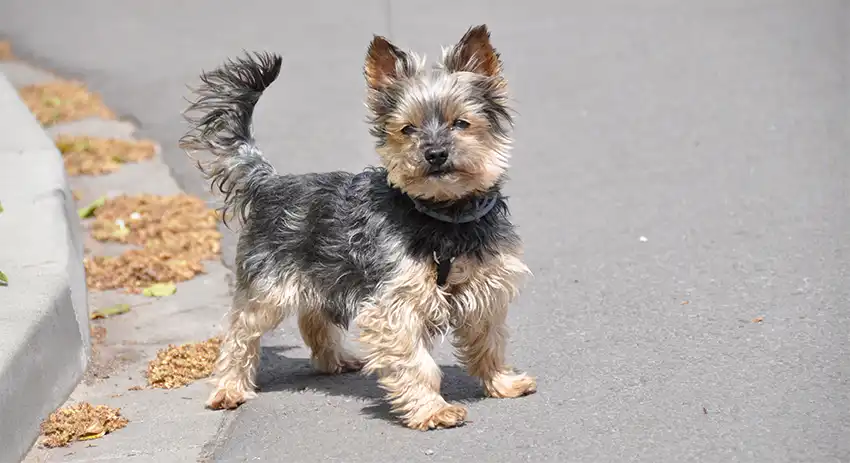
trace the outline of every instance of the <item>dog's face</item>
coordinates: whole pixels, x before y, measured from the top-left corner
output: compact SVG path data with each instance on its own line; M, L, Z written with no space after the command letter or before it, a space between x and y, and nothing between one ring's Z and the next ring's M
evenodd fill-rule
M367 105L372 113L372 134L377 137L377 150L388 173L390 182L411 196L438 201L455 200L491 188L506 172L510 146L509 133L512 123L507 103L507 85L502 75L500 57L491 44L486 26L479 26L469 30L455 46L443 50L443 57L435 67L426 70L424 60L414 54L402 51L382 37L375 37L368 50L365 66L368 94Z

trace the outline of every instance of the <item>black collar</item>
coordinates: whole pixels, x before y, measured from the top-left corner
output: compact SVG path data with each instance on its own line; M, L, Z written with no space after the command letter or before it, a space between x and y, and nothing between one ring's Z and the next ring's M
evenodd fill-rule
M475 221L487 215L498 204L499 196L497 192L491 192L484 195L474 197L461 203L453 202L437 203L415 198L411 196L410 198L414 204L416 210L432 218L446 223L459 224L467 223Z
M484 217L492 211L500 201L501 197L498 191L494 189L484 194L461 200L445 202L436 202L407 196L413 203L416 210L429 217L442 222L455 225L465 224L476 221ZM433 256L437 267L436 283L440 287L445 287L456 255L439 255L435 251Z
M461 202L453 202L437 203L410 197L417 211L439 221L455 225L473 222L485 216L494 209L499 200L499 192L490 192L485 195L477 196ZM435 251L434 258L437 268L436 284L440 287L445 287L455 256L438 256Z

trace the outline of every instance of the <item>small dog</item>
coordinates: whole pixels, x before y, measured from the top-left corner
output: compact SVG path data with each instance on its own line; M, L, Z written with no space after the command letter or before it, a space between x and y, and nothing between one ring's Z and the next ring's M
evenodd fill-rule
M201 76L202 82L186 114L192 128L179 142L186 151L210 151L215 158L198 166L224 197L224 213L239 218L243 226L237 247L235 296L214 377L217 385L206 405L213 409L232 408L255 396L255 380L260 354L260 337L294 313L315 368L331 374L358 370L376 374L394 410L409 428L424 430L460 426L466 418L467 409L447 402L440 394L441 371L429 353L436 334L451 332L459 361L482 382L487 395L500 398L519 397L536 391L536 379L508 368L505 361L507 309L523 277L531 272L521 260L521 241L510 221L502 187L508 163L512 122L499 54L492 46L486 24L469 29L457 44L444 50L439 64L426 69L424 58L398 48L382 37L375 36L367 51L365 66L371 129L383 166L358 173L336 172L280 176L259 151L252 134L252 112L261 94L278 77L282 59L275 54L259 53L240 58ZM361 358L344 347L345 331L354 319L366 352Z

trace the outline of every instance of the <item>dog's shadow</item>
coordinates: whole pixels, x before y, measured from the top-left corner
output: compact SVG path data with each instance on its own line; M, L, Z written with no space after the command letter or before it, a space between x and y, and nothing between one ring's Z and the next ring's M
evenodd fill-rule
M370 403L362 409L362 413L374 419L380 419L397 422L396 418L391 414L389 404L384 400L385 392L380 388L374 375L366 376L360 373L350 373L335 375L324 374L315 370L308 359L287 357L284 353L298 347L287 345L283 346L262 346L260 367L257 380L260 393L280 391L302 392L311 390L333 396L351 397ZM461 368L455 365L440 366L444 376L441 385L441 393L446 400L452 402L471 403L484 398L483 390L479 381L469 375Z

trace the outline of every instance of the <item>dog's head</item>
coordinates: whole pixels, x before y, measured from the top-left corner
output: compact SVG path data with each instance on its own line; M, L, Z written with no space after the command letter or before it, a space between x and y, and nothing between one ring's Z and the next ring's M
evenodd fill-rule
M468 30L456 45L444 49L442 59L432 68L426 69L424 59L412 53L403 51L382 37L375 37L369 47L366 58L365 73L368 89L367 105L371 112L372 133L377 139L377 150L388 172L390 182L411 196L438 201L454 200L490 189L504 174L508 166L512 122L508 106L507 84L503 77L499 55L490 43L490 35L485 24Z

